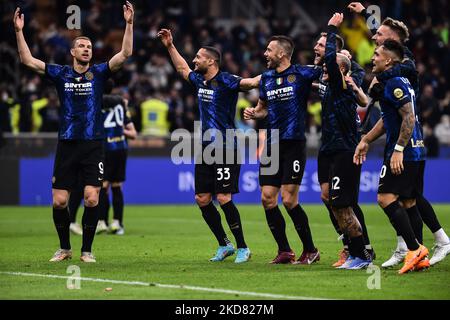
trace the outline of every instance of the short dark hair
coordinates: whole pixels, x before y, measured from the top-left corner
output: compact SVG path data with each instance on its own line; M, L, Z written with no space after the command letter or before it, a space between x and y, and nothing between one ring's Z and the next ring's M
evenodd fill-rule
M221 61L221 54L220 50L214 47L210 46L202 46L201 49L203 49L207 51L217 63L220 67Z
M404 49L403 45L399 42L394 40L388 39L387 39L382 45L384 49L389 51L393 53L397 56L400 61L402 61L404 56Z
M92 45L92 42L90 38L86 36L77 36L72 42L72 43L71 47L74 48L77 40L82 39L90 41Z
M382 25L389 27L392 30L398 35L402 43L403 43L409 40L409 31L407 26L401 21L393 19L389 17L382 22Z
M282 35L275 35L277 36L273 36L270 38L268 43L269 43L273 41L277 41L286 53L289 58L291 58L293 54L294 50L295 47L294 42L290 37Z
M345 44L344 40L340 35L336 34L336 45L337 51L339 51L343 49ZM325 32L323 32L319 35L322 37L327 37L327 33Z

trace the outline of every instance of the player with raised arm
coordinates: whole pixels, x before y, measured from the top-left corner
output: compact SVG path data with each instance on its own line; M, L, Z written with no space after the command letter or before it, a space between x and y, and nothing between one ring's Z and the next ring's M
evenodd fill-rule
M306 163L306 140L305 133L307 106L307 101L313 81L318 79L322 69L316 66L292 65L291 60L294 49L294 44L291 38L284 36L273 36L269 41L265 53L268 70L262 75L260 85L260 97L256 108L245 108L244 113L245 119L261 119L267 116L267 153L271 158L270 164L261 162L260 169L259 182L261 189L262 204L265 211L267 223L278 246L278 253L271 263L276 264L294 263L299 264L311 264L320 260L320 252L314 245L307 215L299 203L299 187L301 183ZM303 245L303 252L295 262L295 254L289 244L286 234L286 224L278 205L278 197L281 190L282 203L292 220ZM274 174L269 174L262 172L265 168L273 166L273 159L279 159L278 171ZM278 130L279 134L277 138L271 135L272 130ZM272 150L280 150L278 155L272 155ZM273 147L278 143L278 148Z
M330 219L337 233L342 236L343 248L339 253L339 259L331 266L338 267L343 265L349 256L349 240L347 235L341 230L329 203L329 189L328 174L325 174L319 183L321 188L321 198L328 211ZM355 62L349 58L351 62L351 66L349 74L345 78L346 83L352 88L356 95L358 104L364 107L367 105L367 97L362 90L361 87L365 73L364 69ZM364 215L360 206L357 203L352 206L353 211L361 226L364 238L364 245L371 255L371 259L374 260L376 256L375 252L372 247L370 241ZM325 60L325 53L327 36L327 32L322 32L314 47L314 51L315 55L314 64L319 65L323 65ZM342 37L335 33L336 45L335 45L337 52L347 51L344 48L344 41ZM319 80L319 96L323 99L327 86L323 81L321 76ZM325 160L325 157L321 157L321 163L326 169L321 171L327 173L326 167L328 166Z
M385 40L390 39L400 42L403 46L405 54L401 62L397 64L393 67L377 75L376 78L380 83L380 89L376 91L381 91L384 84L387 80L398 76L407 78L415 91L416 99L418 99L419 93L419 79L414 60L413 54L405 44L409 37L409 31L407 27L403 22L391 18L387 18L380 24L374 24L370 31L374 34L372 38L378 46L383 44ZM435 240L434 253L430 260L430 265L433 265L443 260L450 252L450 239L442 227L432 206L422 193L416 197L416 206L407 210L414 225L419 241L422 241L422 220L432 233ZM404 240L397 231L397 246L392 257L383 263L381 267L391 267L400 264L404 259L407 252L407 248ZM352 11L361 14L368 20L371 16L360 2L351 2L348 7Z
M219 244L216 254L209 261L222 261L227 257L234 254L236 250L227 237L222 225L220 215L212 200L215 195L223 211L228 224L235 238L238 247L235 263L244 263L250 259L251 253L245 241L239 212L232 200L232 195L239 192L238 186L240 170L240 165L236 159L237 152L235 143L228 144L225 140L227 130L235 131L235 116L239 90L249 90L258 86L260 75L254 78L244 79L220 70L221 54L215 47L204 46L199 49L193 61L196 68L192 71L186 61L179 53L173 43L173 38L170 30L163 29L158 32L158 36L168 51L172 61L178 73L195 87L198 97L202 133L202 137L206 137L208 133L212 133L212 142L202 139L202 156L213 144L216 152L223 152L225 158L210 164L206 160L195 163L195 198L204 219L215 236ZM231 163L226 155L229 151L234 154Z
M415 205L415 199L423 190L423 179L425 160L425 150L420 126L416 114L417 110L414 91L408 79L401 77L394 77L386 82L380 103L382 112L382 117L368 134L364 136L354 152L354 163L358 165L363 164L370 144L386 132L386 144L378 191L378 203L405 241L409 251L406 255L404 266L399 270L400 274L430 266L427 259L428 249L417 241L407 210ZM372 71L377 74L391 68L402 61L404 54L403 45L393 40L387 40L376 49L372 59L374 66ZM402 202L403 206L398 202Z
M24 22L24 15L20 13L20 8L16 9L14 16L14 24L20 61L35 72L45 76L54 83L59 96L62 113L52 181L53 207L53 218L60 242L60 247L49 261L55 262L70 259L72 255L70 242L68 200L70 196L70 191L76 185L79 171L82 175L84 184L84 197L85 209L82 220L83 233L82 237L81 262L96 262L95 258L92 253L92 245L97 224L99 211L98 203L100 188L102 184L104 167L103 162L104 152L103 141L105 136L101 109L104 84L112 72L119 70L127 59L132 54L133 42L133 22L134 10L132 5L127 1L123 8L123 13L126 24L121 51L115 55L107 62L90 66L93 44L88 37L78 37L73 40L72 47L70 51L73 59L73 66L64 66L46 63L33 57L25 40L23 32Z
M128 146L127 139L134 139L138 136L134 125L131 121L130 114L128 110L128 101L117 94L111 94L114 83L111 78L106 82L104 91L102 112L104 120L105 136L105 157L104 166L105 170L102 189L99 196L99 208L100 212L96 232L97 234L109 231L111 233L119 235L124 235L123 218L124 204L122 187L126 177L126 166L128 151ZM75 216L83 196L83 186L81 183L71 191L69 201L69 211L71 218L70 230L76 234L77 229L73 227L76 220ZM112 223L108 226L108 212L110 207L109 194L111 188L112 194L113 213L114 214Z
M373 260L364 243L364 237L361 225L353 210L358 205L358 201L361 166L353 164L353 155L360 139L358 130L359 122L359 117L356 110L358 106L358 98L353 89L346 83L345 78L351 67L351 61L344 55L336 52L336 39L337 29L343 20L343 14L335 13L328 23L325 56L322 80L325 85L325 91L322 98L322 142L318 157L318 178L322 187L326 186L329 189L322 192L328 195L327 201L338 223L340 229L348 238L349 255L345 262L337 268L350 269L360 269L368 267Z

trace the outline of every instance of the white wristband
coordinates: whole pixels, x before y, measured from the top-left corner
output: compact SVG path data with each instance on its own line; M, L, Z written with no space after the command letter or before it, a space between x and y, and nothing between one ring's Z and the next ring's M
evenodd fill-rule
M401 152L403 152L404 148L404 147L398 144L396 144L394 148L394 150Z

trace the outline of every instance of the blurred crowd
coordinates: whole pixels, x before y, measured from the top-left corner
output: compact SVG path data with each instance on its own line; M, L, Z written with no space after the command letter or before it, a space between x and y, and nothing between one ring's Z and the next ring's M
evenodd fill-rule
M324 30L329 17L336 10L344 10L348 1L324 2L318 11L318 3L310 4L304 1L297 1L313 18L319 29L314 32L293 32L297 15L278 17L275 11L270 9L276 1L262 0L267 13L251 22L239 18L227 20L189 15L189 1L133 1L136 9L134 32L134 53L123 69L114 75L115 87L114 92L129 100L129 105L135 125L140 133L163 136L178 128L193 130L193 123L199 116L192 88L177 75L164 48L156 37L157 32L162 26L171 29L174 36L174 43L190 65L200 45L214 45L222 50L222 70L245 77L256 76L266 69L263 53L269 37L276 34L294 35L296 50L293 60L301 64L312 64L314 56L313 47L320 32ZM393 1L373 1L380 5L383 18L388 15L406 22L410 32L410 40L407 44L414 54L420 78L420 94L418 99L429 155L437 157L441 145L450 146L450 83L449 4L446 0L428 1L397 0ZM33 1L22 1L22 10L26 17L25 36L33 55L49 63L70 64L70 39L82 34L92 38L94 62L104 62L120 49L124 25L120 1L70 1L37 0ZM58 130L59 104L56 92L48 81L17 64L17 52L12 21L14 4L3 2L1 6L1 40L0 125L3 132L50 132ZM370 63L374 45L364 20L361 16L344 11L346 21L340 30L354 59L368 71L362 88L366 89L372 77ZM246 107L257 104L258 90L240 95L236 119L238 128L250 128L256 124L242 120L242 110ZM312 94L309 105L308 132L320 132L320 102L317 94ZM66 29L66 7L76 3L81 9L82 32Z

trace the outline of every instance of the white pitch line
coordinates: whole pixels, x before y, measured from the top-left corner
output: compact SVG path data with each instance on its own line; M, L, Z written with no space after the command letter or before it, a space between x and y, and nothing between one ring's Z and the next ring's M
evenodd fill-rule
M0 272L0 274L19 276L38 277L60 279L66 279L88 281L128 285L143 286L151 286L163 288L178 289L183 289L196 291L200 291L220 293L236 295L241 295L265 298L299 300L329 300L329 299L313 297L297 296L283 295L279 294L261 293L256 292L232 290L216 288L211 288L194 286L184 285L176 285L147 282L133 281L126 281L109 279L105 279L81 277L62 276L56 275L31 273L15 272Z

